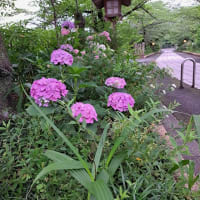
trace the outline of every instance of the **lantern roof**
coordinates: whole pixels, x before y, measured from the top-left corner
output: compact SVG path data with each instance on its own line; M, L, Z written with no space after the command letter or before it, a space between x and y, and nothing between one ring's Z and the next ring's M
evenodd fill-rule
M104 7L104 0L92 0L95 5L98 9L100 9ZM131 2L131 0L117 0L120 1L122 5L126 6L130 6Z

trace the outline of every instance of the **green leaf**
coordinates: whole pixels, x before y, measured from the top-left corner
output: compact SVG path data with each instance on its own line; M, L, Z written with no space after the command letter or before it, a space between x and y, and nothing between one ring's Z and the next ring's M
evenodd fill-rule
M174 148L178 147L177 146L177 144L174 138L172 137L168 138L170 139L170 141Z
M65 154L61 153L51 150L47 150L44 155L47 156L47 157L55 162L60 162L69 161L73 160L73 159Z
M106 183L108 183L110 176L108 172L104 169L103 168L99 174L98 173L97 180L102 180Z
M73 66L69 67L68 68L69 73L70 73L74 75L79 75L83 72L87 70L87 68L86 67Z
M177 163L179 164L175 164L169 171L169 173L171 173L180 168L184 166L189 164L189 160L183 160L179 162Z
M198 180L199 176L199 175L194 178L193 176L194 176L195 163L192 161L190 161L189 166L188 181L188 186L190 190L191 190L196 181Z
M96 198L96 200L113 200L113 196L109 188L105 182L101 180L96 180L98 181L93 182L90 184L90 188L89 190Z
M195 125L198 136L198 139L200 143L200 115L193 115Z
M70 173L76 180L88 190L90 189L91 180L89 175L88 174L84 169L79 169L81 170L71 170Z
M108 169L110 176L113 176L120 165L127 155L126 153L121 153L123 154L120 154L114 157L110 163L109 167L108 168Z
M42 115L37 111L33 105L30 105L26 110L29 115L32 116L37 116L41 117ZM51 107L40 107L41 110L45 115L52 114L55 112L55 108Z
M94 82L86 82L79 84L79 88L84 88L93 87L97 87L96 83Z
M66 160L61 162L61 161L53 163L44 168L43 169L37 176L33 182L33 184L39 179L50 172L54 170L62 170L66 169L64 170L75 169L79 169L83 168L83 166L80 161L68 160Z
M101 156L105 142L105 141L107 134L110 124L107 124L104 130L99 143L97 149L94 160L94 162L93 166L92 171L93 176L95 176L95 172L97 172L100 161Z

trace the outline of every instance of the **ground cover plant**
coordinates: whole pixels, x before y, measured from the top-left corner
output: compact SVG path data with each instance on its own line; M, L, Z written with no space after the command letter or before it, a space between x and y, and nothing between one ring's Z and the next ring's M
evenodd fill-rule
M177 184L169 169L173 168L174 164L170 159L171 153L164 141L160 140L153 128L153 124L159 123L165 113L170 113L171 109L160 109L160 103L155 95L154 88L148 86L156 83L156 77L160 76L161 72L156 70L154 65L140 65L135 61L131 59L131 51L123 52L113 50L110 46L111 37L108 31L85 36L83 44L80 40L79 31L74 29L73 23L65 20L60 29L60 38L59 45L54 41L46 43L45 48L36 45L30 56L23 56L19 64L22 68L17 67L15 71L15 81L20 104L18 107L26 111L12 115L9 121L1 123L1 153L0 193L2 199L90 199L186 199L189 195L192 199L191 190L184 187L184 180ZM41 32L33 31L33 34L38 34L38 40L48 41L46 37L52 37L50 30L45 38L40 38ZM12 59L17 61L18 54L14 54ZM25 68L26 70L24 76L19 75ZM18 48L15 52L21 52Z

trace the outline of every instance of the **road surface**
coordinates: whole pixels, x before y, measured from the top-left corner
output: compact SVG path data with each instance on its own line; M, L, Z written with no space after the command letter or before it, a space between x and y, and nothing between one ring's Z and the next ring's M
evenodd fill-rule
M156 62L158 66L162 69L165 68L169 68L172 73L172 77L174 77L179 80L180 80L181 68L181 64L184 60L186 58L181 57L181 56L174 52L174 49L163 49L160 56L156 59ZM187 61L185 64L184 69L183 82L189 85L192 85L193 69L193 64L191 61ZM195 87L199 89L200 89L200 63L197 63L196 70L196 82ZM189 55L188 57L190 57Z

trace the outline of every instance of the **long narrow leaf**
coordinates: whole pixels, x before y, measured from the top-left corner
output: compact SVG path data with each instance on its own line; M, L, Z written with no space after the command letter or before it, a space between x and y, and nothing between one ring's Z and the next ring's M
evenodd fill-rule
M90 184L92 183L90 177L87 172L83 169L79 169L81 170L71 170L70 173L76 180L88 190L90 189Z
M51 150L47 150L44 155L47 156L47 157L55 162L59 162L60 161L61 162L67 160L74 160L72 158L65 154L61 153Z
M109 167L108 168L108 169L110 176L113 176L115 173L117 169L118 169L122 162L125 158L127 155L127 153L124 153L120 154L114 157L110 163Z
M100 160L102 153L105 142L105 141L109 127L111 125L107 124L104 130L99 143L97 149L94 160L94 164L92 170L92 174L95 178L95 172L97 172L100 161Z
M56 126L53 122L53 121L50 120L41 110L32 100L26 92L24 88L22 87L24 86L21 86L25 94L29 100L35 108L44 118L49 124L63 140L70 148L73 152L78 158L83 165L89 175L92 181L93 179L94 181L94 178L91 173L87 164L83 159L79 153L77 149L66 137Z
M97 180L97 181L91 183L90 186L90 190L89 190L96 198L96 200L113 200L113 196L109 188L105 182L101 180Z
M80 169L84 167L82 166L81 162L77 161L74 161L72 160L70 161L59 162L53 163L44 168L43 169L37 176L33 182L33 184L39 179L50 172L54 170L63 170L76 169Z
M199 143L200 141L200 115L193 115L193 117L196 129L198 135Z

